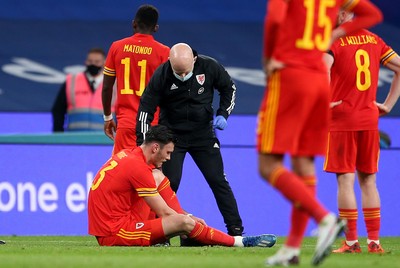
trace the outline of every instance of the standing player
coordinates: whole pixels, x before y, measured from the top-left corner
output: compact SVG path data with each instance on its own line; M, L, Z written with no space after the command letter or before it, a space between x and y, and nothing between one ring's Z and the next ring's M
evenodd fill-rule
M104 117L104 131L106 135L114 141L113 155L124 148L132 148L136 147L136 117L141 96L150 78L157 67L168 59L169 52L169 48L155 40L152 34L158 30L158 11L154 6L148 5L142 5L137 12L133 23L134 35L114 42L111 46L108 53L104 69L104 79L102 93L102 97ZM115 80L117 80L117 93L116 109L117 126L113 118L111 111L112 90ZM153 122L158 122L158 113L157 113ZM114 133L116 131L115 140Z
M376 184L376 173L378 169L379 151L379 141L378 120L379 114L383 115L389 113L400 96L400 58L380 37L364 29L343 37L334 42L329 53L325 55L326 60L330 69L332 92L332 114L329 133L328 146L324 169L329 172L336 172L338 187L338 205L340 218L346 219L348 224L346 232L346 240L341 248L332 251L336 253L360 253L361 249L358 241L357 226L358 213L356 198L354 191L355 175L356 169L361 191L363 214L368 236L368 253L383 253L384 251L379 242L380 220L380 199ZM394 72L394 79L384 104L376 103L377 88L380 63ZM351 21L353 17L352 12L340 11L338 19L339 24Z
M267 265L281 265L298 264L301 244L310 215L319 225L316 249L311 263L318 265L330 251L331 245L345 226L345 222L337 219L335 215L329 212L315 197L316 180L314 158L325 153L328 128L329 98L329 85L326 66L323 61L323 54L329 47L333 39L360 28L370 26L382 20L381 12L368 1L354 1L350 0L338 1L314 0L269 0L265 25L264 48L264 67L268 75L266 92L259 112L257 136L257 147L259 154L259 168L261 176L284 195L292 204L291 229L284 246L273 256L266 260ZM353 10L357 15L355 20L344 24L332 31L340 6L348 10ZM286 153L291 154L292 172L284 167L283 160Z
M240 236L231 236L209 226L203 220L185 212L181 207L175 193L171 189L169 180L159 169L164 162L169 160L174 148L175 139L171 131L164 126L158 125L150 128L146 134L143 144L134 149L125 149L116 154L106 162L94 178L88 197L88 214L89 234L96 236L98 243L103 246L149 246L164 242L171 237L179 235L185 235L207 245L214 245L246 247L272 247L276 241L276 236L268 234L257 236L244 237Z

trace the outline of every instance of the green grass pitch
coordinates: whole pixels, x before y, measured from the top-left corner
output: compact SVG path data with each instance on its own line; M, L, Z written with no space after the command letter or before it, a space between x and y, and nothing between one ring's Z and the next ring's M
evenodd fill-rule
M11 267L15 268L22 267L55 267L59 268L66 267L82 267L86 268L93 267L134 267L149 267L153 268L170 267L176 268L181 267L187 268L204 267L245 267L264 267L264 260L276 252L283 242L285 237L278 237L278 243L272 248L240 248L212 247L180 248L178 238L171 239L172 246L168 247L99 247L93 237L87 236L0 236L0 240L5 240L6 244L0 245L0 268ZM319 267L350 267L354 268L381 267L400 267L400 237L382 237L381 242L387 252L382 255L367 254L366 238L359 239L364 253L358 254L331 254ZM310 263L316 240L308 237L304 240L299 267L311 267ZM340 244L339 238L333 248L337 248Z

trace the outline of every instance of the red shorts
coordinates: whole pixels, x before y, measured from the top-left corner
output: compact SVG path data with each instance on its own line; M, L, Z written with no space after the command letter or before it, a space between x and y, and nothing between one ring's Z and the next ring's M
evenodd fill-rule
M138 222L139 221L128 221L121 227L119 231L116 235L103 237L98 236L96 237L99 245L104 246L148 246L157 244L163 242L165 242L167 238L165 237L162 225L162 221L161 217L156 219L150 220Z
M324 155L326 151L326 146L328 130L329 108L329 90L330 90L327 73L323 73L291 68L285 68L274 73L268 78L266 91L258 115L257 140L257 149L259 153L270 154L283 154L288 153L295 156L305 156Z
M113 155L124 149L128 149L135 148L137 147L136 140L136 133L135 129L131 128L117 128L117 129L114 141Z
M378 172L378 165L380 149L379 146L379 130L374 130L372 131L333 131L329 133L328 146L324 167L324 170L328 172L341 173L354 173L356 170L364 173L371 174Z

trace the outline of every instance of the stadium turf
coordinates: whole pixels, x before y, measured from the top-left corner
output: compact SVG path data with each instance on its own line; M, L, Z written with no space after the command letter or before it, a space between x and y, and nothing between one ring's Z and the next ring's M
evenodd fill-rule
M237 248L215 247L183 248L179 247L177 238L171 239L172 247L99 247L94 238L87 236L0 236L0 240L4 240L7 244L0 244L0 267L55 267L59 268L68 267L82 267L86 268L93 267L135 267L149 267L153 268L170 267L182 267L186 268L205 267L264 267L265 258L275 253L283 241L284 237L278 237L277 245L272 248ZM354 255L346 254L332 254L319 266L324 267L350 267L354 268L381 267L400 267L400 237L382 237L381 242L387 253L382 255L367 254L366 239L360 239L363 253ZM300 267L309 267L315 244L315 238L305 238L303 245ZM340 246L340 239L335 242L335 248Z

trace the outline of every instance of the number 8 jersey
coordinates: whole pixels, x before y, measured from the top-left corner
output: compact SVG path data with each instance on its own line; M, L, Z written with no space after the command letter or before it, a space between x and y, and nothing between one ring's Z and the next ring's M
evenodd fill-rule
M397 55L380 37L366 30L359 30L359 31L341 38L334 42L329 53L334 57L334 63L331 68L331 82L332 94L331 101L335 102L341 100L341 104L332 108L332 118L330 131L345 131L374 130L378 130L378 122L379 112L375 103L377 91L379 71L380 64L385 65Z

